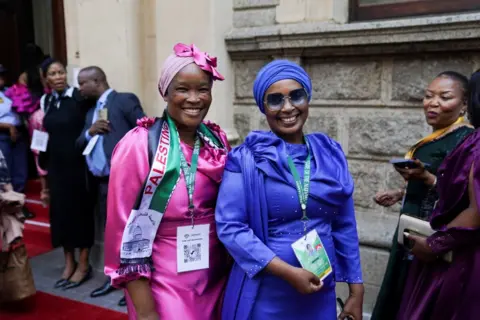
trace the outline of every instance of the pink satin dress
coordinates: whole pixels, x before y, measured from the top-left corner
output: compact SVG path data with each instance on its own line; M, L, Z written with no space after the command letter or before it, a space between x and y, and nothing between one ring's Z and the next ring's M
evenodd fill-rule
M145 127L139 126L128 133L117 145L114 151L109 184L107 225L105 235L105 274L111 277L113 286L124 288L127 282L143 277L149 279L152 292L156 305L156 310L160 319L177 320L211 320L220 319L221 307L227 276L229 272L229 259L226 251L216 235L214 213L219 186L223 173L227 152L223 150L217 150L205 145L201 147L195 184L194 203L196 210L195 224L210 224L210 236L209 240L210 254L209 269L181 273L177 273L176 246L176 237L177 227L191 225L191 220L188 211L188 199L185 181L182 174L163 217L155 238L152 257L155 271L145 273L131 274L119 276L116 272L120 265L120 251L122 235L131 210L150 169L149 165L147 144L148 132ZM225 145L229 145L225 134L217 125L209 124ZM127 292L127 302L129 319L137 319L133 304ZM193 148L182 143L181 147L189 164L191 159ZM149 126L143 118L138 125Z

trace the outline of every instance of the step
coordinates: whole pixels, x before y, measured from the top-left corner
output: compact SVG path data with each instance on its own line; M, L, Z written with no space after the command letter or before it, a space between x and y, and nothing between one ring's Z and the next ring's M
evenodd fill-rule
M51 242L50 225L48 224L38 222L29 220L25 221L25 226L23 234L25 243L27 243L40 248L46 248L52 250L53 248Z
M45 223L49 223L50 219L49 218L49 209L48 207L44 207L41 201L35 199L27 198L25 201L25 206L28 210L34 214L35 214L35 218L32 220Z

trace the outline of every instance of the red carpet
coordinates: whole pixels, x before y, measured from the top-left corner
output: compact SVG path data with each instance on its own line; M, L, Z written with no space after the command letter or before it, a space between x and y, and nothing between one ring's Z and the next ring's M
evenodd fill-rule
M0 319L3 320L98 320L127 320L128 316L122 313L92 305L56 296L41 292L37 292L37 293L30 303L29 308L30 311L17 312L13 311L0 310ZM25 310L25 307L24 307L19 310Z
M40 194L41 186L39 180L29 180L26 189L26 208L31 212L35 214L35 218L31 220L27 220L25 224L24 235L24 239L29 257L33 257L53 250L51 243L49 220L49 213L48 208L42 206L40 199Z
M115 311L84 303L52 295L42 292L38 292L35 296L20 304L13 304L9 303L6 307L0 310L0 320L97 320L124 320L128 319L127 315ZM24 239L29 257L33 257L53 250L51 243L48 208L44 208L41 204L39 197L40 191L40 184L38 180L29 180L26 190L26 208L37 216L33 219L25 222Z

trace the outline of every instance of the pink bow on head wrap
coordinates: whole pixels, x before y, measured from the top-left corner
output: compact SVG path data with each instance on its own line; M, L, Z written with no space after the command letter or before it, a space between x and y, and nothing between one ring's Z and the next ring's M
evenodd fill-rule
M216 57L211 57L205 52L200 51L194 44L189 46L179 43L174 46L174 54L172 54L166 59L162 68L158 87L161 95L164 97L168 88L168 87L175 76L181 69L193 62L203 70L212 74L213 80L224 80L224 78L216 69L217 65L217 61Z

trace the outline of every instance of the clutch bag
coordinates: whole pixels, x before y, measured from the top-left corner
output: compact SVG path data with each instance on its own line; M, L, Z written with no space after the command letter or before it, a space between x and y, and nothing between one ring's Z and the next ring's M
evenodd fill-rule
M407 233L423 237L428 237L435 233L435 230L432 229L428 221L423 220L410 216L406 214L402 214L399 221L398 236L398 243L406 247L407 247L407 239L404 233ZM451 262L453 257L451 250L442 257L446 262Z

